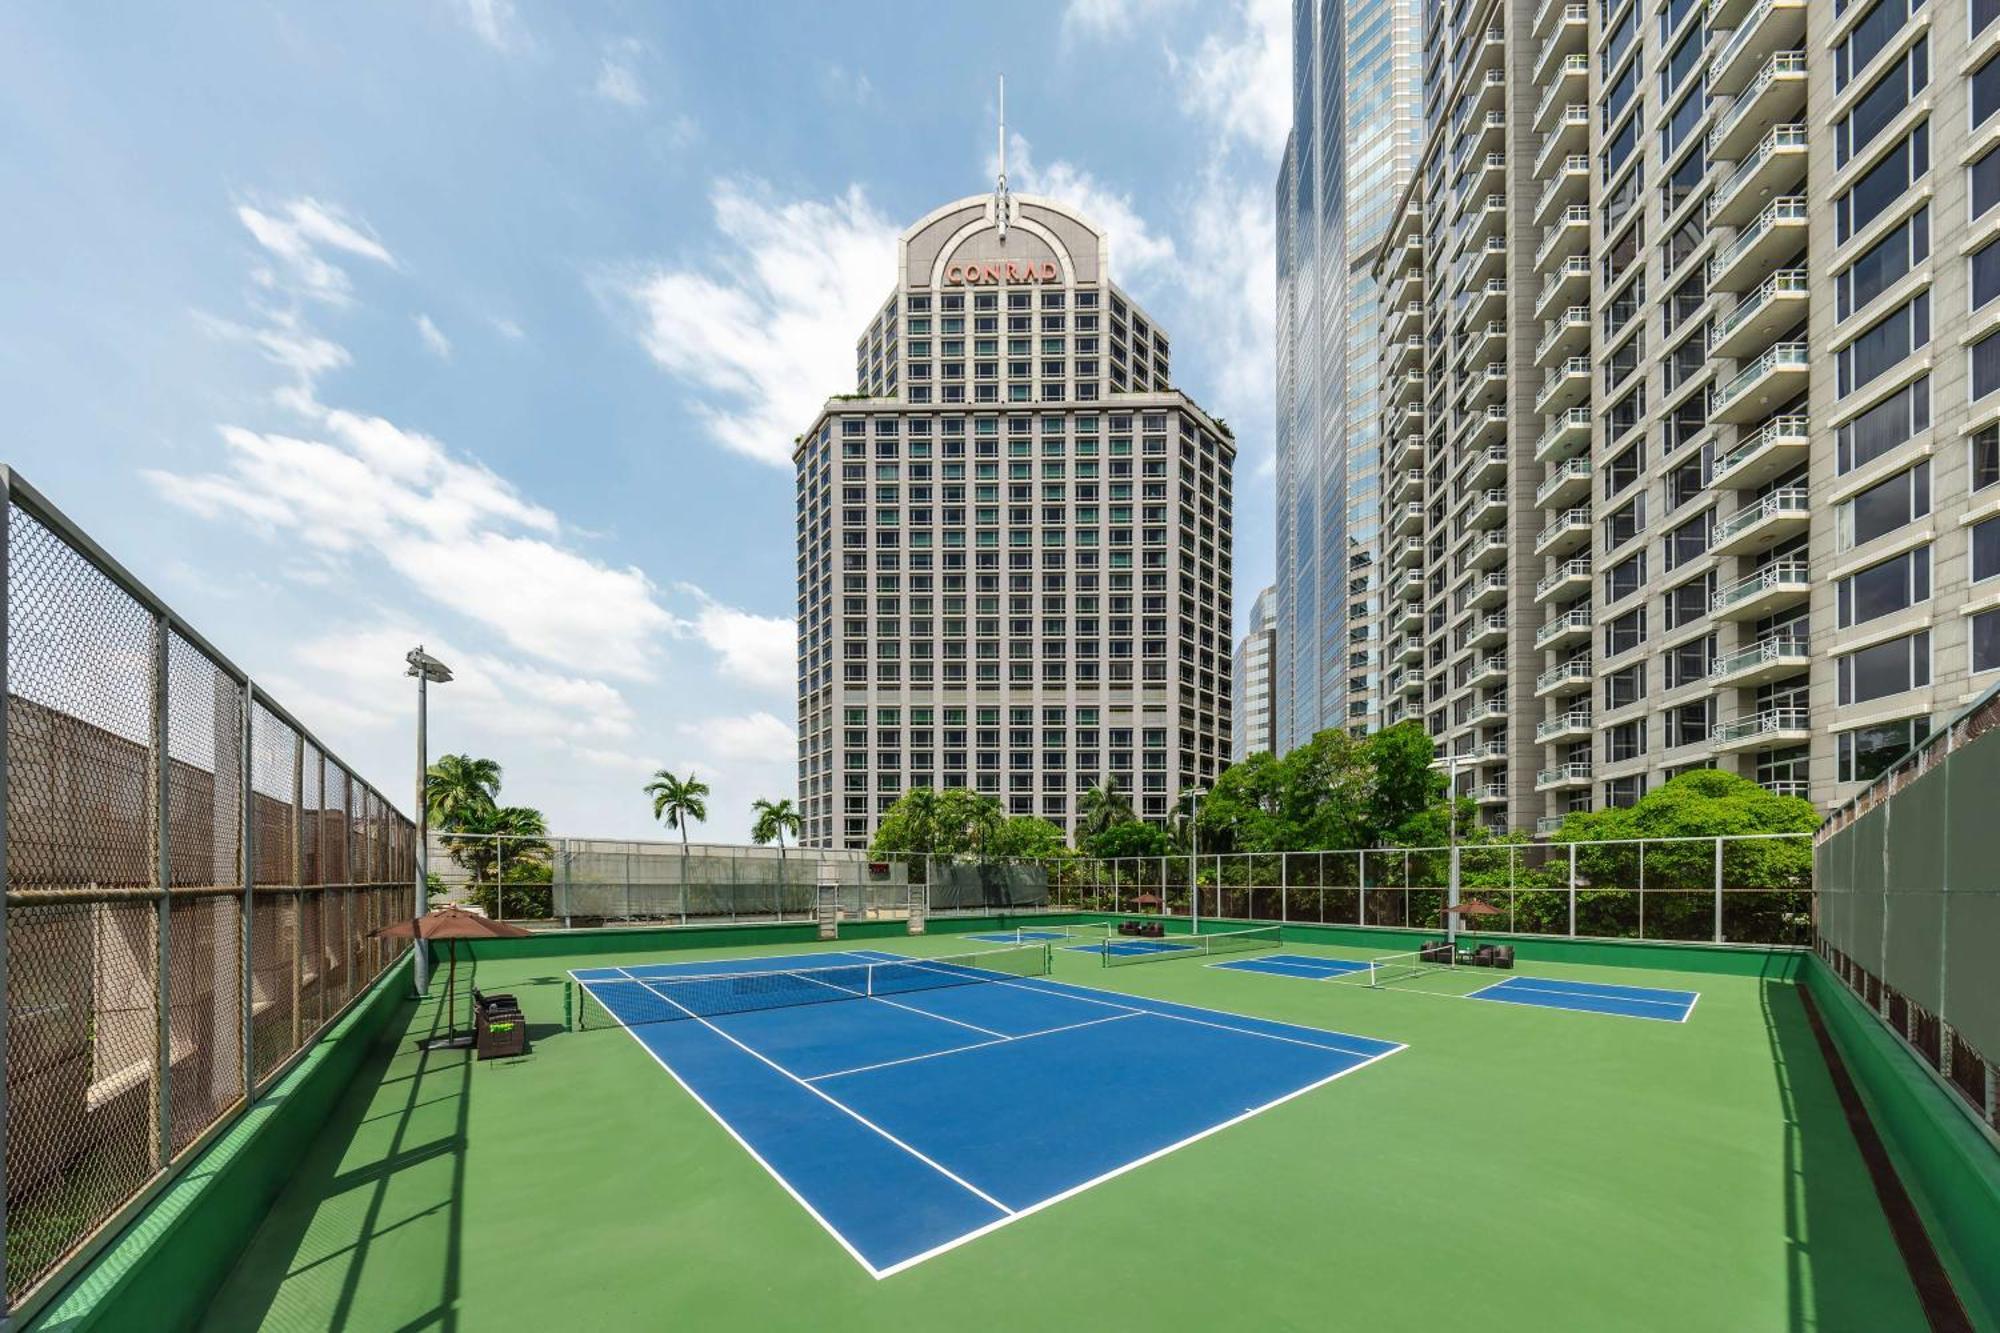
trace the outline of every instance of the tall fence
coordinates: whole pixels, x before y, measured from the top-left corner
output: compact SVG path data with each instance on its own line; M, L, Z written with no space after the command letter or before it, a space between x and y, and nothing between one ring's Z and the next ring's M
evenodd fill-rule
M0 936L4 1007L4 1288L7 1312L21 1314L249 1102L406 946L374 940L372 931L410 913L415 843L411 824L213 647L22 480L0 469L7 516L0 570L5 616L0 818L6 906Z
M1991 1131L2000 1131L2000 911L2000 711L2000 687L1986 694L1830 818L1816 850L1821 908L1815 947L1837 976L1952 1089L1969 1112Z

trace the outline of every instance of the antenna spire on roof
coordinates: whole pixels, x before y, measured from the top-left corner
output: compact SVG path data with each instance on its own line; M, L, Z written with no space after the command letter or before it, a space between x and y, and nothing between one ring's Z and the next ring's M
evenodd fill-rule
M994 210L999 238L1004 243L1011 210L1011 199L1008 188L1006 167L1007 149L1007 138L1005 124L1005 84L1003 73L999 78L998 156L999 168L994 197Z

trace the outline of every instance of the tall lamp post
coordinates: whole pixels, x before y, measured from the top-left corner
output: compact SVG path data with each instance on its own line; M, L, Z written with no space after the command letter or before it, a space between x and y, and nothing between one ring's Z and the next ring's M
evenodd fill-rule
M1190 842L1190 934L1199 934L1198 843L1198 812L1200 800L1206 796L1207 790L1196 787L1183 792L1180 799L1189 804L1188 817L1188 827Z
M1446 756L1448 779L1447 813L1450 845L1446 921L1448 942L1455 951L1461 886L1461 860L1457 832L1456 804L1457 792L1456 778L1461 762L1476 762L1477 755L1453 753Z
M427 912L428 863L427 750L427 688L429 683L446 683L452 680L452 672L445 664L429 655L420 644L406 655L407 674L418 680L417 727L417 758L415 803L418 833L416 863L414 914L420 920ZM419 938L414 940L414 981L417 995L421 998L427 991L429 968L426 942Z

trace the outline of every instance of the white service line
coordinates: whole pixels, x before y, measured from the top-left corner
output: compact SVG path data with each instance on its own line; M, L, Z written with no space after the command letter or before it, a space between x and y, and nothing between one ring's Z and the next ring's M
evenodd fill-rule
M887 1141L1003 1213L1011 1216L1015 1210L964 1179L869 1119L701 1016L665 995L659 996L681 1009L692 1019L767 1066L842 1112ZM651 985L647 988L659 994Z
M995 1039L836 1071L808 1077L807 1082L814 1082L896 1066L929 1060L968 1051L987 1048L1003 1044L1146 1015L1141 1011L1132 1011L1077 1023L1010 1036L1002 1036Z
M994 1037L1002 1037L1006 1035L996 1031L936 1014L881 997L808 976L808 980L841 992L851 998L863 998L877 1001L885 1005L979 1032Z
M1309 1041L1268 1032L1174 1014L1152 1009L1143 1009L1136 1011L1153 1016L1307 1047L1312 1049L1325 1050L1372 1059L1382 1054L1394 1053L1361 1051L1329 1043ZM1047 995L1063 994L1020 982L999 981L990 983L1033 991ZM1078 1001L1118 1008L1131 1008L1086 996L1067 996ZM1056 983L1067 987L1073 983ZM1399 1050L1404 1048L1399 1044L1394 1049ZM1285 1026L1301 1026L1291 1024ZM1305 1029L1316 1031L1321 1029Z

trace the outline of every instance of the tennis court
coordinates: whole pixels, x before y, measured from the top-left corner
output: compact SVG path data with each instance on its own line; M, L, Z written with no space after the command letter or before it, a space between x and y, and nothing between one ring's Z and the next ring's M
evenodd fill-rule
M623 1028L865 1269L882 1279L1403 1050L1397 1043L1050 981L1048 948L1034 944L955 958L925 959L876 950L832 951L730 961L573 970L586 1029L602 1017Z
M1489 984L1478 984L1494 974L1467 966L1442 966L1414 952L1359 959L1279 952L1210 964L1212 968L1323 982L1340 982L1380 987L1435 978L1453 989L1420 992L1525 1006L1671 1022L1687 1022L1699 998L1699 991L1570 980L1514 974Z

